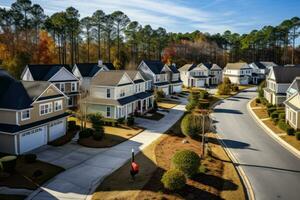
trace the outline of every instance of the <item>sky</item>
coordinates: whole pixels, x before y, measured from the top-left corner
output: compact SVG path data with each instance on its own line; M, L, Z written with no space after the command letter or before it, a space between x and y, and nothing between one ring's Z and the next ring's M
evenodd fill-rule
M149 24L154 28L163 27L169 32L191 32L197 30L202 32L217 33L222 33L226 30L230 30L241 34L250 32L255 29L259 29L266 25L271 25L276 26L284 20L296 16L300 17L300 0L30 0L34 3L40 4L43 8L46 14L50 15L56 12L64 10L68 7L72 6L79 10L82 17L91 16L94 11L98 9L102 10L107 14L117 10L120 10L127 14L132 21L137 21L143 25ZM0 7L8 8L15 0L0 0Z

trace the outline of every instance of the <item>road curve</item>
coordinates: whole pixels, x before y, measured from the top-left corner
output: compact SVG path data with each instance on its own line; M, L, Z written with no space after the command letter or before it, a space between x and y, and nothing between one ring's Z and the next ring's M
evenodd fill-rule
M258 200L270 200L282 199L289 200L300 200L300 160L295 156L279 144L264 131L251 116L247 109L247 104L256 94L255 90L253 89L248 89L232 97L222 101L216 106L213 114L214 124L217 132L236 159L248 178L254 191L255 198Z

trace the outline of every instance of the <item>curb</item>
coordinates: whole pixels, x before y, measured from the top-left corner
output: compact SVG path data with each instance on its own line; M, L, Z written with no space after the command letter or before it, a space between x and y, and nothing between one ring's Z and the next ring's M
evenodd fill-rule
M300 151L299 151L295 148L286 142L282 139L267 126L259 119L251 108L250 104L256 97L249 101L249 103L247 105L247 109L251 116L257 123L258 124L264 129L266 133L283 147L298 158L299 160L300 158Z

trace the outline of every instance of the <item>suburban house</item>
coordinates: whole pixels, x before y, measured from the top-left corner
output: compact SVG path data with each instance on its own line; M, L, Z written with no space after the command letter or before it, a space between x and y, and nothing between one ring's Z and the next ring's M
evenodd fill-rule
M67 118L68 114L65 113L68 97L61 91L51 83L46 81L20 81L13 78L5 71L0 69L0 139L0 152L15 154L22 154L41 146L66 134Z
M180 78L180 74L175 65L169 65L165 64L160 61L155 61L143 60L137 68L146 78L151 80L151 84L153 89L161 90L166 94L164 95L169 95L173 93L178 93L182 91L182 82Z
M269 72L272 67L277 66L274 62L254 62L248 65L252 68L252 83L255 84L259 84L261 81L265 80L266 76Z
M223 72L223 78L227 77L228 78L230 79L231 83L242 85L246 85L250 83L252 80L252 69L248 64L243 62L238 62L240 63L228 63L224 69Z
M85 91L87 91L89 88L91 79L99 72L104 71L116 70L113 64L111 63L104 63L100 60L99 59L98 63L76 63L73 68L72 71L75 76L79 79L79 84L81 89Z
M206 63L202 63L198 65L194 64L187 64L183 66L179 69L180 73L180 77L186 87L203 87L211 85L216 85L222 82L222 68L217 65L217 64Z
M152 93L147 91L148 83L143 77L139 71L118 70L116 71L104 71L96 75L91 81L91 83L88 96L82 100L83 107L87 114L98 113L102 114L103 117L113 119L126 118L131 115L138 114L143 114L153 108L154 97Z
M288 88L286 92L287 96L286 97L287 99L292 96L296 93L300 91L300 77L296 77Z
M266 80L266 88L264 88L264 96L270 104L279 105L283 103L286 100L287 96L287 91L291 84L297 76L300 76L300 68L296 67L273 67L269 73ZM290 88L289 94L292 90Z
M286 122L295 129L300 129L300 96L299 89L296 93L291 96L284 102L286 115Z
M75 107L78 105L79 87L79 81L77 77L73 75L68 66L67 65L53 64L40 64L38 65L27 65L24 70L21 76L21 79L25 81L47 81L52 83L69 97L67 107Z

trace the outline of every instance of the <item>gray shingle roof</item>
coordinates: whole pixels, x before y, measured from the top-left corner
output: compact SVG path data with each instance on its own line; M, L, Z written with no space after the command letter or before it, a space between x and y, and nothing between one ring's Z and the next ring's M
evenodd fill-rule
M100 73L97 74L92 80L92 85L96 85L111 86L117 86L121 79L125 73L125 71L123 70L117 70L115 71L104 71Z
M164 66L164 63L160 62L162 61L156 60L143 60L143 61L149 68L154 74L160 74Z
M179 67L179 71L190 71L196 67L198 66L195 64L186 64L180 68Z
M76 63L76 65L82 77L92 77L102 68L98 66L98 63Z
M290 67L274 67L273 70L275 77L276 84L277 83L292 83L293 80L298 76L300 76L300 68L298 67L292 67L288 66Z
M227 63L226 68L227 69L240 69L244 67L246 65L247 67L248 64L244 62L240 62L236 63Z

